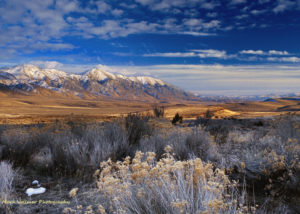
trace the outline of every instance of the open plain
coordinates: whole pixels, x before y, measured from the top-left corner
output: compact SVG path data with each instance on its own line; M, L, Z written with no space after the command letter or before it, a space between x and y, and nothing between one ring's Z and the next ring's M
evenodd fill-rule
M49 96L10 94L0 92L0 124L21 124L50 123L59 120L65 121L71 118L74 119L88 121L106 121L117 117L124 116L130 113L144 113L142 114L152 113L153 106L157 105L165 107L165 117L171 119L177 112L185 119L194 119L198 117L203 116L208 109L212 112L214 118L245 118L268 117L275 116L292 112L297 114L300 110L300 99L292 98L285 98L268 100L260 102L234 102L228 103L206 102L184 102L156 103L133 101L127 101L114 99L100 98L82 99L77 97L55 96Z

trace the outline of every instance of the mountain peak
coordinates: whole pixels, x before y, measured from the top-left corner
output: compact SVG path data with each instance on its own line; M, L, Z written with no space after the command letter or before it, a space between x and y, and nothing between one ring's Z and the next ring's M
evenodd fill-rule
M108 79L116 79L116 75L113 74L106 71L101 68L97 67L98 68L94 68L84 74L87 76L91 79L98 81L102 81Z
M29 64L23 64L25 65L20 65L12 67L5 70L3 71L15 76L19 79L31 79L29 78L36 79L41 79L45 76L41 73L41 69L36 66Z
M151 86L158 85L165 85L165 84L162 80L147 76L126 76L119 74L115 74L108 72L106 66L99 66L97 67L92 69L83 74L85 75L84 76L89 78L90 79L98 81L101 81L109 79L113 80L118 79L122 79L139 83L145 85L153 85Z
M42 80L46 78L48 78L52 80L56 80L58 79L67 77L67 74L64 72L59 70L53 69L42 69L34 65L30 64L26 64L22 65L14 66L14 67L3 70L3 71L13 75L18 79L23 80L29 80L27 79L36 80Z

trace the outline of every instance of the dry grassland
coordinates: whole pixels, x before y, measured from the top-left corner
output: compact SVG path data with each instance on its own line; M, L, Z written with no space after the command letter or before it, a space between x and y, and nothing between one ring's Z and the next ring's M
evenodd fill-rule
M105 121L114 118L137 112L148 113L152 113L153 104L149 103L134 101L124 101L107 99L103 98L97 99L83 99L71 97L69 98L64 97L42 96L34 96L16 95L0 93L0 124L21 124L44 123L50 123L58 120L65 121L72 119L74 120L95 121ZM194 119L205 114L208 109L213 112L214 118L228 118L232 117L239 118L251 118L276 116L288 112L296 112L300 110L300 101L294 100L289 100L277 99L272 102L256 102L234 103L221 104L217 103L196 102L192 103L171 103L157 104L165 106L165 117L171 119L177 112L186 119Z

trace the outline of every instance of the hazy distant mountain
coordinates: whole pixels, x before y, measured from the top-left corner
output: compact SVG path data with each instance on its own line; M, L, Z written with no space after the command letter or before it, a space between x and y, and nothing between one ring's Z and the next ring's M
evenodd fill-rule
M183 100L184 101L200 100L191 93L186 92L159 79L151 78L153 77L141 76L133 77L110 73L100 68L95 68L84 73L80 74L71 74L55 69L42 69L33 65L21 65L9 68L0 69L0 88L16 92L29 94L34 93L41 94L45 93L59 96L75 96L83 98L95 98L104 97L114 99L129 100L152 101L162 101L166 102Z
M230 102L236 102L253 101L257 101L276 102L273 100L277 98L286 99L300 99L300 93L291 93L287 94L277 94L257 95L248 95L250 96L243 95L221 96L223 95L217 96L213 96L197 95L198 99L199 98L203 101L223 102L225 103Z

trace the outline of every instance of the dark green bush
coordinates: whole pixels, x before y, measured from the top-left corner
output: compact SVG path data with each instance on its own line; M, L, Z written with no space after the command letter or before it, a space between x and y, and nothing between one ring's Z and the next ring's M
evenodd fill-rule
M178 114L180 113L176 113L172 120L172 124L175 125L178 123L182 123L183 121L183 117Z

